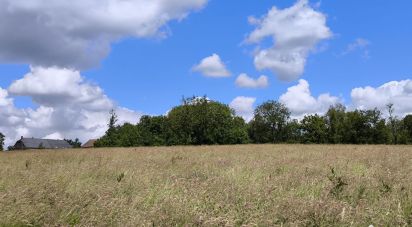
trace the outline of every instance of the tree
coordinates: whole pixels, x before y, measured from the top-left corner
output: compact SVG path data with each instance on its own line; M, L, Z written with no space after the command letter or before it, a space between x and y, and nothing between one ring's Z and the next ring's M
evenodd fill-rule
M141 136L142 134L139 130L138 126L129 123L125 123L125 124L117 128L116 135L117 135L114 146L119 147L133 147L147 145L145 146L150 146L153 144L143 144Z
M250 122L250 128L249 132L252 140L257 143L273 143L286 142L287 140L286 126L290 118L290 113L286 106L280 102L274 101L267 101L256 108L254 115L254 119Z
M163 116L143 116L140 120L139 124L137 125L140 136L140 144L146 146L160 146L169 145L169 138L171 134L169 124L167 117Z
M169 127L171 131L168 144L173 145L201 145L224 144L234 144L240 142L244 143L247 139L247 127L243 120L235 116L234 111L227 105L214 101L212 101L205 97L195 97L183 100L183 104L172 109L167 116Z
M344 135L343 142L350 144L378 144L387 143L389 139L388 132L385 124L385 120L381 116L381 112L376 109L372 110L357 110L350 112L346 113L344 125Z
M401 131L400 135L401 137L400 142L405 144L409 144L412 143L412 115L408 115L404 117L401 122Z
M286 129L287 141L285 142L290 143L300 143L302 140L302 131L301 126L298 120L294 119L291 121L287 123Z
M342 104L338 104L334 106L331 106L325 116L325 119L327 124L328 130L328 142L334 144L343 143L344 129L345 120L346 114L346 108Z
M78 138L74 139L76 140L68 139L63 139L70 144L73 148L81 148L82 143L80 142Z
M5 137L0 131L0 151L3 151L4 149L4 145Z
M110 112L110 116L108 124L108 130L109 134L110 132L115 130L116 129L116 125L118 121L118 117L115 111L112 109Z
M391 103L387 105L387 108L389 116L388 121L391 132L392 139L392 143L394 144L398 144L398 133L399 121L395 115L395 113L394 115L395 110L392 103Z
M118 117L114 110L111 110L109 114L111 114L110 115L107 126L108 126L108 129L103 137L97 140L95 144L95 147L114 147L119 146L118 136L117 132L119 128L117 125L118 119Z
M302 136L302 142L307 143L315 143L320 144L327 143L328 139L328 130L325 118L315 114L316 115L311 115L305 116L301 122Z
M376 108L372 110L363 111L364 117L366 119L366 123L367 135L365 135L365 137L369 137L367 141L368 144L385 144L389 142L389 133L388 129L386 125L385 119L382 118L382 113Z

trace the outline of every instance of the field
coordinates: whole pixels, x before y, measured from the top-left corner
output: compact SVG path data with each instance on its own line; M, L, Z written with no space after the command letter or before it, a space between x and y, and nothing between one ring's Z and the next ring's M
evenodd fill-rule
M32 151L0 154L0 226L142 226L283 226L328 226L332 225L355 226L412 226L412 146L340 146L302 145L247 145L242 146L223 146L111 149L71 150L65 151Z

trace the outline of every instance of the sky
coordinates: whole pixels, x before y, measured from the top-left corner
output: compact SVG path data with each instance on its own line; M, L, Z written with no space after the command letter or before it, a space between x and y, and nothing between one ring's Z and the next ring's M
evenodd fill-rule
M410 10L412 2L404 0L386 1L266 0L262 1L250 0L96 0L50 1L0 0L0 96L0 132L6 135L6 143L10 144L21 136L60 139L77 137L84 141L104 135L109 111L115 108L121 122L137 123L141 115L162 115L181 102L182 97L203 96L228 104L247 121L252 120L254 107L269 99L279 100L291 110L292 116L298 119L307 114L323 114L331 105L342 103L349 109L379 108L384 114L387 103L393 103L398 117L412 113L412 31Z

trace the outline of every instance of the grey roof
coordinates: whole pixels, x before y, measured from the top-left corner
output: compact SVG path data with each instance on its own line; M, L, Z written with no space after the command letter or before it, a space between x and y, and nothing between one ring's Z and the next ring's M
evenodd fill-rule
M30 148L35 149L42 147L42 148L51 149L68 148L72 148L72 147L67 141L63 140L54 140L46 139L26 138L22 138L20 141L24 144L25 148L30 149Z

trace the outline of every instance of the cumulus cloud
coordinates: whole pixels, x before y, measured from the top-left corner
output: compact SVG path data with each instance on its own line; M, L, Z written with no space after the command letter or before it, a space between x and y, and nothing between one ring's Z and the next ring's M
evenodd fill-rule
M256 101L256 98L252 97L248 97L240 96L241 97L237 97L228 105L233 109L234 109L237 115L242 117L243 118L248 122L252 120L254 115L254 105Z
M280 80L287 81L292 81L298 78L303 74L308 56L311 50L313 50L320 41L330 38L332 33L326 24L326 16L320 12L316 11L309 5L308 0L299 0L296 4L289 8L281 9L274 7L265 15L260 19L252 17L249 18L249 22L257 27L254 31L249 34L246 41L249 43L255 43L259 44L267 38L273 39L274 45L267 49L258 49L255 54L254 63L258 70L270 69Z
M214 54L213 55L205 58L197 65L192 68L192 71L201 73L202 74L208 77L229 77L231 74L229 70L228 70L218 54Z
M394 104L395 112L398 116L403 116L407 114L412 114L412 80L408 80L394 81L386 83L379 87L375 88L370 86L357 88L353 89L351 93L352 103L352 108L363 109L370 109L377 108L386 113L386 108L387 104Z
M256 79L254 79L243 73L239 75L235 82L238 87L247 88L266 88L268 85L269 87L269 82L268 77L263 75Z
M281 95L279 101L287 106L292 113L292 117L297 118L301 118L306 115L311 114L323 114L328 110L330 106L334 105L340 102L340 99L329 94L322 94L315 98L311 93L309 83L305 80L301 79L298 84L289 88L285 94Z
M110 43L128 37L145 38L155 36L160 37L167 35L165 25L172 20L180 20L186 17L191 11L200 9L206 4L207 0L96 0L53 0L46 3L42 0L0 0L0 62L7 63L22 63L48 67L55 66L82 69L96 66L110 52Z
M0 130L7 135L7 139L6 143L10 144L21 136L29 137L48 138L78 138L83 141L102 136L107 129L107 122L110 110L114 108L119 117L120 123L128 122L132 123L136 123L139 119L142 113L134 111L118 106L104 94L103 90L97 86L85 81L78 71L74 71L67 69L32 67L30 72L26 74L23 78L12 83L8 90L0 89ZM13 100L10 96L21 96L30 97L38 107L22 109L15 107Z
M86 106L89 109L97 110L106 109L110 109L113 105L111 100L106 96L101 88L97 86L93 86L85 82L83 77L80 74L80 72L67 69L54 68L32 67L30 72L21 79L13 82L9 88L9 92L13 95L20 96L26 96L31 97L33 101L43 106L61 106L66 107L74 105Z

